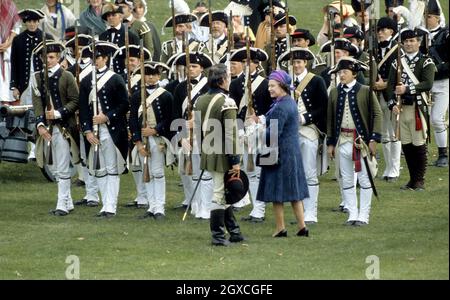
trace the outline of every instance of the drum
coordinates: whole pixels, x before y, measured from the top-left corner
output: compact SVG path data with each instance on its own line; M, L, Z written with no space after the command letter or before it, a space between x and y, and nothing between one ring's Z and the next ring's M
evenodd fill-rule
M9 136L4 140L3 147L1 154L1 160L12 162L21 163L28 163L28 148L27 135L19 130L15 130L10 132Z

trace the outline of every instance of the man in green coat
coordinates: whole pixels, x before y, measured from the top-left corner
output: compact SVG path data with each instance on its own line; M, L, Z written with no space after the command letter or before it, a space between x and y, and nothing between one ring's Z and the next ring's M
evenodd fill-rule
M47 62L47 69L33 74L31 86L32 90L32 99L36 117L37 131L39 136L36 143L36 156L38 165L42 168L44 164L44 158L55 176L58 186L58 197L56 209L52 213L57 216L65 216L74 208L70 190L71 186L71 173L70 169L71 159L73 164L79 163L79 135L76 122L75 113L78 109L79 105L78 101L79 93L75 78L71 73L62 69L59 63L64 46L60 42L48 41L45 50L42 43L33 51L33 55L43 55L42 59ZM48 81L44 79L48 75Z
M236 118L238 108L234 100L228 97L228 92L230 81L230 76L225 65L219 64L210 68L208 79L210 89L208 93L200 97L196 102L194 106L194 114L195 123L194 127L201 135L203 139L197 138L197 141L201 142L201 163L200 168L209 172L213 176L214 190L214 194L211 206L210 221L210 227L212 235L212 244L219 246L227 246L231 242L240 242L244 240L237 222L233 214L232 207L225 202L224 173L229 172L235 176L239 176L240 168L240 153L237 142L237 129ZM225 240L225 226L230 234L229 240Z
M388 106L397 117L403 151L410 175L410 179L408 183L401 187L401 189L419 191L424 189L424 180L427 162L427 140L429 136L429 101L427 92L431 90L433 85L436 68L435 64L431 58L422 54L419 50L423 36L427 33L419 29L410 30L412 29L405 28L400 32L402 46L405 54L401 59L401 82L397 82L397 62L394 61L390 70L387 88L387 94L389 99Z

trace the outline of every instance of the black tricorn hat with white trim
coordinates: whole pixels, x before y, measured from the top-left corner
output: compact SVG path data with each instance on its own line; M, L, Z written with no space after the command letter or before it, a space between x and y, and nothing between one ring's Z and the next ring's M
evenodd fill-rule
M250 47L250 58L252 61L257 60L260 62L263 62L268 60L268 55L264 50L257 48ZM247 49L244 47L233 52L230 57L230 61L237 61L242 62L242 61L247 59Z
M85 34L78 34L78 45L79 47L83 47L88 45L90 44L92 40L92 36ZM75 48L76 37L73 37L65 43L65 47L68 48Z
M205 69L206 69L214 65L214 63L211 58L207 55L201 52L191 52L189 56L191 65L192 64L197 64L201 66ZM182 53L175 59L174 64L178 65L182 65L186 66L186 53Z
M340 70L347 69L354 72L365 71L369 69L368 65L362 62L351 57L342 57L339 61L327 74L331 74L339 72Z
M46 49L47 53L55 52L56 53L60 53L65 50L65 46L60 42L52 40L47 40L46 43ZM33 49L32 54L35 55L41 55L43 50L44 50L44 44L45 43L41 42Z
M299 59L304 60L313 60L315 57L313 53L308 49L299 47L294 47L289 51L287 51L280 56L278 60L279 62L286 61L290 60L292 55L293 56L293 60Z
M286 14L284 13L280 13L274 16L274 27L281 26L281 25L286 24ZM290 15L289 16L289 25L292 26L296 25L297 24L297 20L294 16Z
M421 26L418 27L414 28L415 29L404 28L400 31L401 39L402 42L408 39L425 36L430 32L425 28Z
M159 62L151 61L148 61L144 62L145 75L149 75L160 74L164 72L168 72L171 70L170 69L166 64ZM139 66L133 74L141 74L141 69Z
M175 24L182 24L191 23L199 19L193 14L189 13L187 14L179 14L175 15ZM173 18L171 17L165 22L164 27L169 28L169 27L173 27Z
M21 18L23 22L26 22L32 20L40 20L46 17L43 11L39 9L23 9L18 12L19 17Z
M134 45L130 44L128 50L129 48L129 57L141 58L140 57L140 46L138 45ZM145 47L143 48L144 54L144 61L147 60L151 59L152 55L150 51L146 48ZM126 46L121 46L115 55L122 54L123 56L126 50Z
M220 21L226 24L227 27L228 25L228 20L229 16L223 11L214 11L211 13L212 17L212 21ZM201 27L208 27L210 26L209 21L209 14L207 13L203 15L199 21Z
M95 44L95 57L104 56L111 56L116 53L118 53L119 47L115 44L110 42L104 41L96 41ZM92 57L93 47L92 42L91 44L87 46L82 49L82 57Z
M336 38L335 41L335 49L344 50L348 51L350 56L356 56L360 52L359 51L358 47L352 44L348 39L344 38ZM324 53L331 52L331 41L329 41L322 45L322 46L320 50L321 53Z

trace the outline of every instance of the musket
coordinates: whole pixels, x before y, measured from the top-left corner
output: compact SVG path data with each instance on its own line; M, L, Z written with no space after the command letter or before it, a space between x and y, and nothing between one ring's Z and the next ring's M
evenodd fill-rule
M361 19L361 29L363 33L364 38L363 40L365 41L366 30L365 17L365 9L366 11L365 2L367 0L361 0L361 14L362 12ZM366 45L364 43L364 49L366 49Z
M176 26L177 26L176 22L175 13L174 0L171 0L171 8L172 20L173 36L173 40L172 55L175 55L177 52L177 48L176 31Z
M233 50L234 46L234 30L232 22L232 18L233 14L231 10L230 13L228 20L229 20L228 29L228 36L229 46L229 50L227 54L228 70L230 73L231 71L231 64L230 60L231 56L231 51Z
M49 70L48 67L47 48L47 44L46 29L45 22L43 22L43 45L42 58L44 65L44 96L46 103L46 111L52 111L53 109L52 97L48 90L49 88L49 81L48 74ZM47 165L53 165L52 150L52 146L51 141L47 141L47 150L45 154L46 160ZM51 120L47 120L48 126L47 130L52 136L53 125Z
M80 85L80 68L79 61L80 57L79 52L79 42L78 33L79 35L78 28L78 20L76 20L75 25L75 49L74 47L75 55L75 75L78 88Z
M214 39L212 33L213 24L212 26L213 19L212 18L211 4L211 0L208 0L208 9L209 27L209 37L211 48L211 57L215 62L214 58L215 50Z
M334 23L335 25L334 18L334 13L332 9L328 9L328 26L329 24L328 32L328 36L331 40L330 49L330 68L332 68L335 64L335 46L334 27ZM333 73L331 76L331 84L332 88L337 86L337 79L335 74Z
M92 72L92 85L95 92L92 100L93 112L93 116L96 116L98 114L98 110L97 79L96 68L95 64L96 58L95 51L96 53L96 48L94 35L92 35L92 65L93 63ZM99 170L100 168L100 157L99 153L100 149L98 144L94 145L93 169L95 170ZM93 133L96 139L99 140L99 125L94 123L93 128Z
M251 59L250 42L249 27L247 27L246 38L246 68L247 74L246 78L247 100L247 106L246 117L254 115L255 113L253 106L253 96L251 74ZM251 147L248 147L248 154L247 171L252 173L255 169L254 161L253 157L254 157Z
M285 2L286 8L285 12L286 18L286 24L287 32L286 41L287 51L289 51L291 53L290 58L288 62L288 73L292 76L290 77L294 78L293 61L292 49L291 34L290 36L291 31L290 29L289 12L288 1L286 0ZM291 95L294 99L294 91L291 91Z
M374 51L377 47L377 43L376 40L377 36L376 31L376 20L374 11L374 7L372 7L369 22L369 39L368 43L369 61L369 94L372 95L375 81L376 77L378 73L377 66L374 62L376 56ZM363 10L363 25L365 22L365 17L364 19L365 10ZM365 1L362 1L363 9L365 6Z
M369 180L374 195L379 201L378 194L373 177L373 176L369 167L368 158L369 155L373 155L370 153L370 149L368 149L367 152L368 152L366 156L364 156L361 152L361 155L363 158L364 163ZM360 135L355 141L355 143L361 145L361 142L362 138ZM372 159L374 159L373 156Z
M141 76L140 85L140 91L142 110L143 110L142 115L142 127L143 129L147 127L147 108L145 88L145 74L144 57L144 53L143 38L140 41L140 62L141 60L140 69ZM143 148L147 151L147 155L144 156L143 165L143 182L150 182L149 159L151 155L149 145L148 137L142 137Z
M186 56L186 64L185 71L187 83L187 119L191 121L193 116L192 111L192 88L191 84L190 65L190 53L188 35L183 31L183 44L186 43L185 47L184 45ZM185 175L192 175L193 170L192 163L192 151L188 151L190 152L184 156L184 171ZM189 143L192 150L193 148L193 128L189 128Z
M340 29L340 37L343 37L343 33L344 25L343 27L344 22L343 5L343 0L340 0L340 26L341 24ZM363 1L365 0L361 0Z
M270 37L271 47L271 53L270 57L271 63L271 70L275 70L276 69L275 50L275 37L274 18L274 11L273 0L270 0L270 23L271 27L270 31L271 33Z
M398 45L397 52L397 59L396 64L397 62L396 77L396 86L401 85L402 83L402 72L401 53L402 55L401 48L402 50L401 43L401 36L400 32L401 28L401 24L399 24L399 18L397 14L396 13L395 18L397 20L398 28L398 32L397 41ZM400 140L400 115L402 108L402 100L401 95L397 94L396 95L396 99L397 105L399 112L396 117L396 125L395 134L398 140L399 138ZM396 5L398 0L394 0L394 5Z
M129 33L128 28L129 30L128 23L123 23L125 31L125 46L126 62L127 76L127 80L128 94L130 95L132 94L131 77L131 72L129 62ZM143 61L140 62L143 63Z

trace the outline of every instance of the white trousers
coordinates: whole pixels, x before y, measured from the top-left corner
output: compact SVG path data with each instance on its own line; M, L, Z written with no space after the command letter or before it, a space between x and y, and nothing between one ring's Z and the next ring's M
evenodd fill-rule
M361 171L357 173L359 183L361 188L360 191L360 204L358 210L358 202L354 177L355 172L354 169L354 163L352 159L353 145L352 143L345 143L339 146L339 162L342 179L342 186L345 203L349 211L348 221L360 221L368 223L371 205L372 194L372 190L369 178L362 157L361 158Z
M58 126L54 126L52 134L51 148L53 164L48 167L56 179L58 186L58 197L56 209L67 212L73 209L73 201L71 195L71 174L70 165L71 161L70 152L70 147L68 141L65 139L60 131ZM46 141L44 144L44 151L48 150Z
M87 166L87 162L88 162L86 153L85 148L85 144L83 135L80 132L80 155L83 163L81 163L82 166L83 178L85 182L85 191L86 193L83 199L85 199L89 201L99 202L98 191L98 186L96 177L91 175Z
M244 147L243 160L244 169L249 179L249 191L248 195L250 196L252 203L253 207L249 215L256 218L264 218L265 212L266 203L262 201L258 201L256 197L260 179L261 167L256 166L256 155L253 155L253 163L255 167L252 172L248 171L248 151L247 147ZM247 196L238 202L241 205L236 207L242 207L248 204Z
M304 211L304 217L305 221L311 222L317 222L318 199L319 189L319 182L317 174L317 166L318 140L311 141L311 140L301 135L299 140L300 144L300 149L302 156L303 167L304 169L310 197L303 199Z
M148 162L149 165L150 181L146 183L143 182L143 174L141 171L140 182L145 189L146 193L144 196L149 206L148 211L154 214L165 214L166 192L166 185L164 169L165 155L161 150L154 137L149 137L148 142L151 155ZM139 156L142 167L144 163L144 156L143 158L140 154Z
M116 213L120 183L120 178L118 172L118 160L116 147L105 124L99 127L100 143L100 156L99 154L101 170L96 171L97 181L101 195L103 207L102 206L101 212Z
M392 113L389 109L387 103L384 98L380 92L380 104L382 111L383 115L382 138L382 143L383 153L385 165L385 169L383 173L383 177L399 177L400 175L401 146L401 143L395 135L395 120L392 119Z
M436 143L439 148L443 148L447 147L448 141L447 133L448 123L447 119L449 107L449 79L442 80L434 81L432 92L434 102L431 109L431 123L434 128Z

